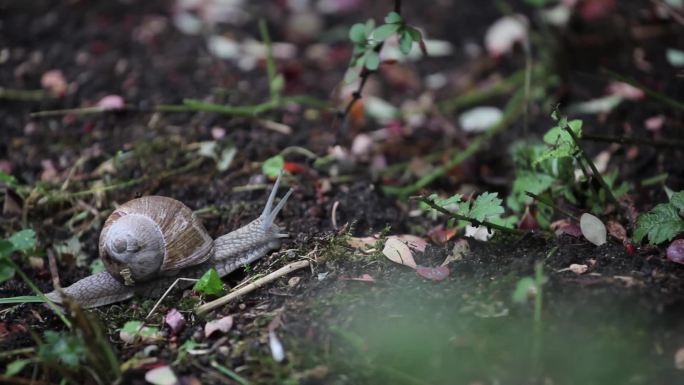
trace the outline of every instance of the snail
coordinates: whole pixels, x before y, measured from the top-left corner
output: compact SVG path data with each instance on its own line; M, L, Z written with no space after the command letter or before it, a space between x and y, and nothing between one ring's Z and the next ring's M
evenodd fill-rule
M273 206L282 174L277 178L261 215L247 225L213 240L190 208L175 199L159 196L147 196L131 200L118 207L106 220L99 236L99 256L105 265L106 271L90 275L61 290L65 294L73 298L85 308L91 308L119 302L130 298L137 294L150 297L159 296L179 277L198 278L212 266L223 277L241 266L252 262L280 247L280 239L288 236L273 222L292 192L291 188L274 208ZM62 294L56 290L45 295L51 300L58 303L62 303Z

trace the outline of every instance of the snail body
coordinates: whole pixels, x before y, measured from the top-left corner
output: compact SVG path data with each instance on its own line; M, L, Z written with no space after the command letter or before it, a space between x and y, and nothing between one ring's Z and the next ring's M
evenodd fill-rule
M277 215L284 206L292 191L288 191L274 209L273 205L281 176L275 182L262 214L258 218L238 229L213 240L193 211L181 202L171 198L159 196L148 196L128 201L117 208L106 220L99 237L99 255L107 270L86 277L63 289L63 293L73 298L85 308L91 308L122 301L132 297L136 294L147 296L159 296L178 278L197 278L213 266L222 278L242 265L252 262L280 246L280 238L287 237L274 222ZM62 296L57 290L46 294L49 299L58 303L62 303Z

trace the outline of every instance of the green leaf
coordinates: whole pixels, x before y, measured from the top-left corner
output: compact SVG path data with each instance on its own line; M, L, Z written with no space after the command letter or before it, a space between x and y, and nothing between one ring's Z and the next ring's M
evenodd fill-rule
M268 159L263 163L262 168L262 173L270 177L277 177L283 168L285 162L283 156L277 155Z
M535 165L547 159L556 159L566 157L572 157L576 153L577 148L572 138L565 128L568 127L579 139L582 135L582 120L575 120L568 122L563 118L561 118L558 125L552 128L544 135L543 139L546 144L552 147L552 150L546 152L540 155L533 163Z
M640 242L647 235L650 244L659 244L672 239L680 233L684 231L684 220L680 216L678 210L674 205L667 203L662 203L657 205L650 211L638 217L634 234L635 241Z
M372 36L373 40L377 43L384 41L387 38L392 35L401 27L397 24L384 24L373 31Z
M535 280L531 277L524 277L518 281L515 289L512 294L512 298L513 302L518 303L526 303L531 294L536 294L537 290Z
M351 67L347 69L347 70L344 77L344 83L349 84L353 82L359 78L360 74L360 69L357 67Z
M399 23L403 22L403 19L401 15L396 12L392 11L387 14L384 20L386 24L387 23L390 24L395 23Z
M512 188L512 192L507 199L507 203L510 208L516 211L521 211L523 207L522 206L531 202L532 198L526 195L526 191L539 195L551 187L555 179L553 176L532 171L520 171L513 183Z
M0 240L0 258L2 258L9 257L15 249L14 244L8 240Z
M368 50L365 56L365 65L368 70L373 71L378 69L380 63L380 59L378 53L373 50Z
M97 273L105 271L105 267L103 261L99 258L92 262L90 266L90 270L91 274L97 274Z
M30 249L35 247L36 241L35 236L35 232L31 229L25 229L14 234L8 239L14 246L15 250L25 250Z
M211 268L198 280L192 289L206 295L219 295L224 292L222 282L217 272L214 268Z
M148 337L154 337L159 333L159 329L156 327L146 326L145 327L141 321L133 320L135 321L130 321L126 322L121 330L122 332L127 333L133 336Z
M349 37L351 41L357 44L360 44L366 42L365 26L364 24L358 23L353 25L352 26L349 31Z
M673 193L670 199L670 204L671 204L676 207L679 211L684 211L684 191L679 191L681 192Z
M4 182L7 186L14 187L18 185L18 184L15 177L11 175L4 173L6 172L0 171L0 182Z
M365 24L364 29L364 34L366 38L371 35L372 32L375 28L375 22L373 19L369 19Z
M477 197L473 203L468 216L479 221L484 221L491 217L497 217L505 211L501 204L502 200L498 198L498 193L493 193L485 192Z
M406 31L414 42L419 42L422 40L422 36L421 32L418 29L408 26L405 29Z
M5 305L12 304L35 303L42 303L46 301L43 298L38 296L17 296L15 297L8 297L0 298L0 304Z
M81 339L76 336L62 332L46 331L44 335L45 342L40 346L39 355L43 360L54 362L60 362L72 368L76 368L85 356L86 350Z
M18 359L8 364L5 372L5 376L10 377L11 377L19 373L25 366L31 362L31 360L25 359Z
M15 268L5 259L0 259L0 283L2 283L14 277L15 273Z
M401 33L399 44L400 51L407 56L410 52L413 44L413 40L410 33L409 33L405 31Z

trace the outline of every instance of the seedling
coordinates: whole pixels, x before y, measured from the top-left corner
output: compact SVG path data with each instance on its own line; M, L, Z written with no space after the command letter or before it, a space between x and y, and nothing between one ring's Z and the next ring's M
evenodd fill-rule
M634 241L641 242L646 236L650 244L659 244L671 240L679 234L684 232L684 219L681 214L684 213L684 190L671 195L670 203L662 203L655 206L654 208L638 217L634 234Z

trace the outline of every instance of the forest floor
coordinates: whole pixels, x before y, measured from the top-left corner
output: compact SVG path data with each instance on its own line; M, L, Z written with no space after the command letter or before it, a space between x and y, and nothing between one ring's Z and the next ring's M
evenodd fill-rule
M123 374L119 383L159 383L208 384L684 384L684 267L665 258L665 249L611 236L599 247L569 230L556 235L539 219L523 236L498 233L489 241L465 238L461 227L450 230L447 218L433 214L412 197L435 193L444 197L495 192L508 203L516 176L512 145L523 140L538 142L555 123L550 114L555 105L572 118L582 118L584 132L597 136L649 138L649 143L582 141L585 151L627 186L632 211L640 214L667 200L666 189L684 190L684 149L673 145L684 140L682 70L667 59L667 50L684 48L682 11L660 2L579 1L564 28L542 23L537 9L521 1L470 1L402 2L403 19L422 30L433 56L384 63L369 77L361 99L344 118L339 116L355 87L341 84L352 53L348 27L371 18L380 21L392 8L392 1L318 1L308 9L295 1L216 1L31 1L0 1L0 195L3 202L0 239L27 227L36 231L36 248L11 258L42 291L51 292L56 277L64 287L102 267L95 262L100 227L116 205L146 194L174 197L195 211L213 238L245 225L260 214L274 178L263 175L266 160L284 159L284 185L295 189L277 222L289 235L280 249L224 278L227 288L241 285L303 258L312 264L199 317L194 306L210 300L189 290L174 290L144 324L159 331L152 337L123 342L120 331L128 321L143 321L158 298L137 298L74 316L101 326ZM20 359L22 366L0 383L109 383L106 373L94 373L88 335L78 328L71 332L51 309L35 302L0 306L0 370ZM307 96L256 114L231 114L189 108L188 99L233 106L259 105L273 97L258 20L268 23L277 71L284 76L283 95ZM520 45L495 56L483 46L489 27L508 12L527 15L531 48L528 56ZM496 106L506 113L529 63L531 82L523 104L495 131L467 132L458 117L473 106ZM418 266L438 266L449 257L448 269L420 271L388 260L381 251L388 235L419 236L428 243L424 252L413 253ZM590 210L603 219L618 221L631 233L630 219L605 198L599 202L555 200L575 216ZM18 275L0 284L1 298L34 294ZM231 315L230 330L205 336L205 324ZM513 299L525 276L538 279L526 302ZM176 331L164 322L171 309L179 309L186 323ZM611 95L620 99L614 106L597 108L579 104ZM607 89L625 79L638 83L637 95ZM506 214L524 216L525 203L506 207ZM549 211L542 203L527 201L533 215ZM442 167L443 172L422 186L414 182ZM370 251L357 245L368 237L378 237ZM572 186L578 191L595 189L595 180ZM62 346L46 337L49 331L60 332ZM171 380L151 371L169 367ZM563 212L550 213L549 220L569 219ZM285 359L277 358L279 343ZM65 365L67 354L77 358Z

